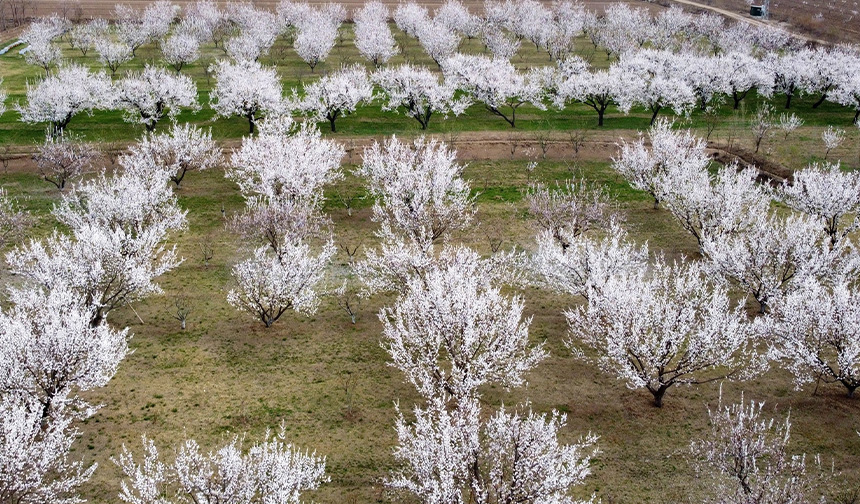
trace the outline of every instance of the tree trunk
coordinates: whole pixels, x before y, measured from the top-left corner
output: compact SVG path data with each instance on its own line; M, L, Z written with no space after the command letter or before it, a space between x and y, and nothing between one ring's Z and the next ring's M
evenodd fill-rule
M793 92L788 92L787 95L785 107L785 109L789 109L790 108L793 95Z
M658 389L654 390L649 389L653 396L653 405L658 408L662 408L663 404L663 398L665 393L668 389L668 385L661 385Z
M822 93L822 94L818 101L816 101L813 105L813 109L815 109L822 105L825 100L827 96L827 92L826 91Z
M606 110L602 108L597 110L598 114L598 126L601 127L604 125L604 112Z
M662 107L658 106L657 107L653 109L652 108L653 112L649 125L653 125L656 119L658 114Z

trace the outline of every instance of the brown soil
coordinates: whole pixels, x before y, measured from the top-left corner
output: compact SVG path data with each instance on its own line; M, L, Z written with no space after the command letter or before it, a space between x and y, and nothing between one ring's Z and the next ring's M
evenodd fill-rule
M791 180L793 176L794 171L764 156L736 145L729 145L710 142L708 145L708 151L714 159L716 161L722 164L727 164L736 162L742 166L758 168L761 178L772 183L780 183L786 180Z

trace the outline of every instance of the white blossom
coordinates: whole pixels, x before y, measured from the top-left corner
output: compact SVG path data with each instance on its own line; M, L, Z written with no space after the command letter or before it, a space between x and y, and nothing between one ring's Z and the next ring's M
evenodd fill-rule
M92 324L98 324L115 308L161 291L154 279L180 263L173 249L168 249L163 243L168 233L185 225L185 213L179 209L175 197L166 185L166 178L161 171L130 166L125 174L108 177L104 175L79 185L66 195L53 212L58 220L72 230L72 236L55 233L42 242L33 241L7 254L7 261L13 273L21 275L30 283L49 289L65 287L75 294L82 305L93 309Z
M845 136L845 130L838 128L833 128L832 124L827 127L822 133L821 137L826 149L824 159L826 160L831 150L838 148L844 140Z
M542 102L543 92L540 69L534 68L525 74L518 72L509 61L469 55L456 54L445 61L443 67L445 75L460 88L471 94L475 100L483 103L488 111L503 118L510 126L515 127L517 109L526 102L540 109L546 109Z
M143 436L144 452L141 463L135 462L133 454L124 445L122 454L113 460L124 474L119 499L128 504L186 504L190 503L211 504L219 502L241 502L251 504L299 504L303 493L317 488L329 479L325 474L325 458L312 453L303 452L286 442L286 429L283 423L280 429L274 436L268 430L263 441L252 445L246 452L241 445L244 438L235 437L216 451L203 452L196 441L188 439L175 449L176 456L172 462L163 462L153 441Z
M0 188L0 249L11 243L17 243L24 238L25 233L33 223L31 217L28 212L20 209L17 200L9 196L6 188Z
M455 162L455 154L444 143L420 137L410 144L401 142L395 136L383 144L375 143L365 151L363 163L357 173L367 178L369 191L376 199L373 209L373 218L382 225L381 237L390 237L400 235L425 247L438 240L447 240L452 232L463 229L469 224L475 212L474 198L470 193L469 183L461 178L463 167Z
M426 7L420 5L412 1L398 4L393 16L396 26L407 35L411 37L417 37L419 28L430 21Z
M83 142L72 134L64 132L54 137L48 136L45 141L38 149L37 153L32 156L43 178L61 190L65 188L67 182L82 175L90 168L99 156L99 152L91 145Z
M274 68L264 67L255 61L234 63L221 61L210 67L215 74L216 84L210 96L210 104L219 116L226 117L238 115L248 119L250 132L254 133L255 123L261 114L265 114L281 111L283 103L282 90L280 81Z
M353 113L357 106L370 101L373 97L373 87L364 68L356 65L339 68L340 69L304 86L304 95L299 98L298 93L294 91L291 107L310 115L314 119L318 121L328 121L332 132L336 132L336 120L340 117Z
M745 405L743 395L739 403L723 406L722 397L716 410L708 410L710 429L702 439L693 441L690 446L691 454L699 460L699 472L704 475L711 494L705 502L725 504L773 503L792 504L811 504L822 500L812 494L820 480L820 475L808 474L805 455L790 455L787 449L790 437L791 422L788 416L783 423L762 417L764 403L752 401ZM820 458L814 457L813 466L820 470Z
M297 35L294 44L294 48L301 59L306 62L313 71L320 62L325 61L336 42L338 30L338 25L333 24L323 13L313 12L309 19L304 20L299 26Z
M82 65L70 64L57 70L55 74L35 84L27 83L27 105L16 104L15 108L20 113L22 122L37 123L46 122L50 124L53 134L59 134L68 124L75 115L82 112L92 113L93 109L104 109L111 108L113 103L113 94L109 78L102 72L92 73Z
M164 61L171 66L178 72L185 66L194 62L200 58L200 45L197 37L189 33L178 32L166 38L161 43L161 49Z
M25 504L41 504L47 502L59 504L79 504L85 502L77 493L77 489L90 479L97 466L93 464L87 467L83 462L70 460L69 451L80 433L71 427L72 416L61 416L44 426L38 403L13 396L4 396L0 401L0 494L10 501Z
M2 343L2 376L0 380L0 395L6 397L19 395L25 397L25 402L38 404L38 413L44 420L57 418L61 424L63 414L86 418L96 410L80 394L106 385L116 372L118 366L128 352L127 329L116 332L104 323L92 324L93 309L79 304L77 296L62 285L48 290L37 288L14 289L10 293L13 306L0 314L0 339Z
M95 42L95 49L99 56L99 61L108 68L113 76L121 65L131 60L133 57L132 47L123 42L113 41L107 38L101 38Z
M787 180L774 191L775 197L797 211L803 212L817 218L823 226L822 230L827 234L834 245L856 229L860 223L858 216L860 209L860 175L854 172L843 172L838 164L826 163L822 165L813 164L805 169L796 171L791 182ZM843 223L845 217L851 218L850 224Z
M391 489L414 495L422 502L430 504L465 504L470 502L486 504L514 501L559 504L577 502L569 494L571 488L581 484L590 473L591 458L596 454L596 436L590 435L576 443L560 444L557 436L567 421L565 416L554 411L548 415L501 410L482 422L478 401L466 401L451 412L442 401L434 401L425 408L414 408L415 422L408 422L400 411L396 426L399 443L393 455L404 466L385 482Z
M116 103L124 112L124 120L133 123L142 124L150 131L154 130L157 124L165 115L172 119L178 115L182 108L188 108L195 111L200 109L197 99L197 89L192 79L188 76L170 72L162 68L148 65L139 73L130 73L114 85L116 92Z
M239 189L246 198L260 196L268 200L281 199L293 199L314 200L322 196L322 187L340 178L339 166L344 155L344 148L333 141L322 138L318 129L305 123L298 125L287 117L272 116L261 122L259 136L243 138L242 147L231 155L231 168L225 175L239 185Z
M793 290L808 277L820 279L839 278L856 270L857 265L847 241L830 248L829 240L822 240L821 223L815 217L791 215L786 217L770 216L756 219L753 226L741 233L719 232L704 235L702 242L702 251L709 261L709 267L715 272L731 280L757 300L763 313L785 293Z
M356 11L354 30L355 45L361 55L373 63L376 68L385 63L399 52L394 38L388 25L390 14L388 8L380 2L373 0L368 2L360 9Z
M770 346L769 357L781 363L795 376L795 384L798 389L817 380L827 383L841 383L850 397L860 385L860 307L858 303L860 296L856 288L841 282L829 288L814 280L808 279L795 291L788 294L772 307L772 314L762 327Z
M178 187L188 172L197 171L204 171L219 165L222 159L221 151L216 142L212 140L211 132L186 123L186 124L173 124L168 132L159 134L151 133L146 135L136 144L130 147L130 156L138 156L144 158L133 162L151 164L164 171L169 178Z
M647 247L637 247L630 241L626 232L617 223L613 223L606 232L595 237L581 234L574 236L570 235L571 228L561 229L560 240L552 230L545 231L538 238L538 248L533 257L531 267L535 275L534 282L538 285L562 294L587 297L593 288L599 289L613 276L643 268L648 256Z
M227 300L236 309L247 312L269 327L289 309L308 316L315 313L319 305L320 294L318 287L326 267L336 250L332 242L328 242L317 256L312 255L309 246L303 243L295 244L288 243L282 244L277 255L267 253L270 247L264 246L256 249L253 256L235 265L232 271L237 286L228 293Z
M523 385L523 375L547 356L541 345L528 348L528 330L531 320L522 318L524 303L521 298L504 296L488 275L484 274L483 265L475 252L462 248L450 252L449 260L439 262L424 273L409 280L404 293L394 306L381 310L379 317L383 324L384 346L391 356L394 366L401 370L422 396L431 399L449 395L456 400L477 396L479 387L491 383L498 384L508 388Z
M429 69L406 64L400 66L377 71L372 77L373 82L380 87L386 101L383 105L383 111L395 111L402 108L407 116L416 119L423 129L427 129L431 116L437 114L445 116L449 114L460 115L471 104L467 98L455 98L456 88L453 84L447 81L440 81Z

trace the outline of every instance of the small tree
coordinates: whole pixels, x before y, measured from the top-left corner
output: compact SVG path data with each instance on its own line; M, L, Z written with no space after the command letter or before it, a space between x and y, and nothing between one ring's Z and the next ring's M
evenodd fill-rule
M131 152L129 156L142 158L135 163L143 164L150 162L164 171L167 176L178 188L188 172L206 171L220 164L222 160L221 148L211 138L211 131L206 131L188 123L182 125L174 123L168 132L157 134L151 133L146 135L135 145L130 148Z
M92 167L93 163L100 157L100 153L92 145L83 142L77 137L70 133L62 133L54 137L48 136L45 141L39 148L33 158L44 180L54 185L60 190L64 190L68 181L79 177Z
M161 43L161 49L164 61L169 65L175 69L177 73L181 71L183 67L192 63L198 60L200 56L199 46L200 46L198 39L190 33L177 32L163 40Z
M821 137L826 149L825 152L824 159L826 160L831 150L838 148L844 140L845 136L845 131L841 129L829 125L824 132L823 130Z
M197 89L190 77L171 73L165 69L147 65L141 73L129 73L126 77L115 84L117 105L124 111L124 120L131 123L142 124L146 127L147 131L153 131L160 120L165 116L174 119L180 112L182 108L189 108L195 111L200 109L197 99Z
M857 289L841 282L829 288L814 280L807 280L799 289L787 295L772 307L772 316L765 328L771 346L770 353L771 358L785 363L795 377L795 386L799 388L818 379L828 383L841 383L851 398L860 384L860 296Z
M80 50L83 56L87 56L88 51L94 48L97 41L105 37L109 29L109 25L105 19L97 18L87 22L76 24L72 29L69 36L69 45L73 48Z
M574 239L591 230L605 228L618 219L613 210L608 196L605 191L591 185L584 181L568 180L561 184L557 183L553 189L540 184L533 185L526 197L529 205L529 212L542 231L550 233L564 249L570 246L569 239Z
M455 98L456 87L447 81L439 82L438 78L426 68L414 67L407 64L395 68L381 70L372 76L373 81L381 88L386 101L382 107L384 111L395 111L402 108L407 116L413 118L418 121L422 129L426 130L432 115L439 114L447 117L448 113L458 116L471 104L467 98Z
M751 340L752 326L747 322L742 306L731 307L727 289L708 280L702 266L697 263L668 265L659 258L652 272L646 276L645 268L611 278L602 285L592 288L588 296L588 305L565 312L572 334L567 346L581 358L585 358L580 343L597 353L595 363L606 372L614 374L631 388L645 388L652 394L655 406L662 407L664 394L672 386L680 384L699 384L730 378L747 378L764 369L764 362L756 354Z
M210 104L219 116L226 117L237 115L248 118L250 134L254 132L256 122L261 114L281 111L283 101L281 83L274 68L267 68L254 61L248 62L230 63L222 60L210 67L215 74L216 84L210 96Z
M767 104L760 104L755 113L750 124L754 136L755 152L758 153L762 143L774 126L771 106Z
M784 132L784 140L787 140L788 136L804 124L804 121L793 113L792 114L782 113L776 126Z
M173 318L180 322L180 327L183 332L186 328L186 321L191 312L189 300L187 296L184 295L174 296L173 302L172 313L171 312Z
M384 144L375 143L365 151L363 163L358 173L368 179L369 191L376 199L373 211L373 219L382 224L381 236L386 237L401 235L423 247L439 240L446 240L452 232L466 228L475 213L474 200L468 184L461 176L463 167L455 162L456 155L443 143L421 137L410 144L403 143L393 137Z
M811 504L819 501L819 496L814 496L813 492L820 478L808 473L805 455L790 455L787 450L791 425L789 417L782 423L762 417L764 403L751 402L746 406L742 397L740 403L723 406L721 397L717 409L708 411L711 429L704 438L693 442L690 447L692 454L699 463L699 470L708 479L711 497L707 502L727 504L772 503L795 504ZM820 470L820 461L816 456L814 466Z
M102 38L96 41L95 46L96 51L99 55L99 61L111 71L111 76L114 76L121 65L129 61L133 58L133 52L132 47L122 42L116 42L106 38Z
M29 213L20 209L16 200L9 196L5 188L0 188L0 250L10 243L16 243L22 241L26 232L33 224L33 220Z
M228 302L237 309L249 313L269 327L289 309L307 315L314 314L319 304L319 294L317 287L323 275L326 266L336 251L334 246L330 241L316 257L311 254L309 246L303 243L297 244L283 244L279 255L269 255L267 245L257 249L252 257L237 264L233 269L233 277L238 285L228 293Z
M369 102L373 97L373 88L364 69L357 65L345 67L305 86L303 97L299 98L297 92L293 92L293 102L291 106L308 114L317 121L328 120L332 132L336 132L336 121L339 117L353 113L358 105Z

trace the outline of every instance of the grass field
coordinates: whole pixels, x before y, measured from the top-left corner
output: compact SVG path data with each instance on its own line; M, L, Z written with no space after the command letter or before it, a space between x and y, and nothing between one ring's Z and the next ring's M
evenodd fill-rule
M291 442L327 456L327 471L332 480L310 498L322 504L388 501L380 482L393 466L395 400L407 408L419 399L380 348L381 326L375 313L392 299L380 295L362 303L355 326L330 296L312 318L287 314L269 330L226 304L231 267L249 247L225 229L221 208L228 218L244 206L236 187L216 169L189 175L178 192L180 205L188 211L188 229L172 238L186 262L158 281L166 292L110 314L112 325L131 327L133 351L109 385L89 397L104 407L84 425L74 455L101 465L82 493L91 503L116 502L120 471L108 460L126 444L139 454L141 434L150 435L165 454L181 439L191 436L209 448L245 431L250 445L284 420ZM527 376L529 386L511 391L495 388L481 390L484 403L514 405L528 398L536 411L561 410L569 415L562 439L572 442L588 431L601 435L593 475L578 491L581 498L595 493L606 503L700 502L702 492L686 457L689 440L706 430L707 406L717 404L719 385L671 389L663 409L652 408L647 392L633 391L592 366L576 361L563 344L567 330L562 311L578 301L530 288L524 292L527 314L535 316L530 332L533 342L545 341L551 356ZM453 239L488 254L490 239L502 239L504 248L533 249L535 229L526 212L521 192L534 180L549 182L578 175L607 187L625 215L632 238L672 257L696 255L696 243L664 209L654 210L648 195L632 190L609 166L615 142L647 127L647 113L609 114L605 129L598 130L592 110L578 105L564 111L525 109L515 137L504 122L475 105L463 118L433 121L430 132L454 141L467 167L464 175L478 194L478 223ZM860 399L847 399L836 385L795 392L788 374L775 370L752 382L723 384L724 400L765 400L767 413L792 416L792 450L820 455L837 470L832 489L835 494L860 488L857 460L860 455ZM792 108L807 124L788 139L775 135L763 145L769 156L794 169L823 156L820 133L826 123L839 124L848 131L848 139L830 158L845 160L845 168L857 168L860 133L850 126L850 112L827 104L813 111L809 97ZM369 200L360 198L351 216L336 199L336 193L363 195L363 181L350 174L325 192L336 241L362 250L376 246ZM41 220L34 235L45 235L56 224L48 212L61 194L42 180L24 157L11 163L0 182ZM408 136L419 133L416 121L380 112L376 104L340 121L334 139L361 143L391 133ZM125 144L142 132L122 122L118 112L75 117L69 129L93 141ZM0 117L0 142L19 152L31 151L43 133L40 126L21 125L13 111ZM287 89L313 77L282 40L263 63L276 64ZM39 74L14 53L0 57L0 71L13 100L23 100L24 83ZM206 107L199 113L179 118L212 126L214 135L229 148L246 132L243 119L213 121ZM742 116L725 107L715 137L751 145L751 135ZM549 129L557 143L551 155L530 176L524 168L528 159L537 159L535 134ZM181 331L171 312L174 297L182 295L192 300L187 330ZM350 42L343 44L319 73L346 61L359 61ZM581 154L574 156L566 139L568 130L585 129L589 139ZM519 65L550 62L525 43ZM200 87L204 102L208 88L202 62L188 69ZM343 276L350 260L340 252L331 268L331 278ZM155 47L145 47L128 70L157 57ZM202 261L201 247L209 242L215 255L208 265ZM68 57L97 66L94 54L84 58L67 49ZM687 124L702 132L703 120L696 112ZM426 64L412 40L408 55ZM510 154L510 141L532 142ZM344 170L349 173L360 158L354 152ZM209 49L207 58L218 57L217 50ZM754 108L755 96L745 110Z

